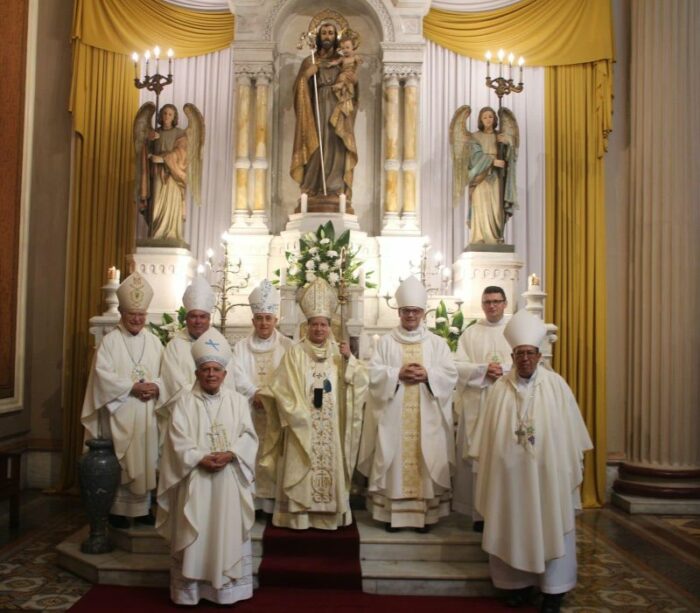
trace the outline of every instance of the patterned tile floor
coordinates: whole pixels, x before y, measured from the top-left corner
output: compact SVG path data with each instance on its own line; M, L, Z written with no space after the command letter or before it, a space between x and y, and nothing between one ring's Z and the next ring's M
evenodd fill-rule
M579 552L579 585L565 600L564 611L580 613L599 612L621 613L660 612L676 613L700 611L700 516L632 516L613 508L586 511L579 517L577 537ZM54 546L87 522L78 498L42 495L36 492L24 492L20 528L12 531L8 528L7 503L0 504L0 611L32 610L51 611L65 611L89 589L89 583L57 567Z

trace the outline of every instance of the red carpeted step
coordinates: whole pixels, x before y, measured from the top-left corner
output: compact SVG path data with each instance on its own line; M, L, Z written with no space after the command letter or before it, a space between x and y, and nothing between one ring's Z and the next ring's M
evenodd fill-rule
M334 557L310 556L275 556L273 557L264 557L258 572L259 581L261 586L272 587L286 587L336 589L362 590L361 568L359 560L341 559Z
M297 587L353 590L362 590L361 568L359 558L359 533L355 524L335 530L294 530L276 527L268 523L263 534L263 557L258 573L260 586Z

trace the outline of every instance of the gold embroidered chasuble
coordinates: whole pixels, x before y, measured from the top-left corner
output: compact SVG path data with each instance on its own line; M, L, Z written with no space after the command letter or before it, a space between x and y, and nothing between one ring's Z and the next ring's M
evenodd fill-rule
M303 340L288 350L274 375L270 390L276 402L278 420L269 420L260 469L277 476L273 525L298 529L314 528L335 529L352 521L349 503L349 487L356 460L362 420L362 412L368 381L364 365L352 356L345 365L336 343L330 340L320 347ZM320 407L314 406L314 387L324 389Z

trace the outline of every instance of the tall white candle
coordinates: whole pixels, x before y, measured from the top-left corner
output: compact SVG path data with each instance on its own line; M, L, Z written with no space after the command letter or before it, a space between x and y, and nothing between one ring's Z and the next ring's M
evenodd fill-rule
M359 271L358 280L359 284L361 287L365 287L365 282L366 274L364 268L360 268Z
M372 338L372 350L375 351L376 351L380 338L379 334L374 334Z
M301 196L301 202L300 206L301 212L302 214L306 214L308 209L308 196L306 193L302 193Z
M345 214L346 210L346 195L344 194L340 194L339 199L339 211L341 214Z
M287 267L282 266L280 269L280 285L283 286L287 284Z

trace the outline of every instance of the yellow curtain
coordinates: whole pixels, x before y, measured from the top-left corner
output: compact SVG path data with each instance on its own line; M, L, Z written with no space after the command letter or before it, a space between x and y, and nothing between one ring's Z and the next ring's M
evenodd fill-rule
M88 328L88 318L103 311L101 291L108 266L115 265L127 274L126 254L133 252L136 217L136 209L132 198L133 164L132 123L138 107L138 92L133 84L133 65L129 56L132 51L140 52L159 43L164 47L172 47L178 57L210 53L227 47L233 40L233 16L228 13L199 13L178 8L157 0L75 0L73 32L73 69L70 107L73 117L74 140L73 179L67 263L67 287L64 356L63 430L64 436L60 487L65 490L75 484L77 461L82 451L83 430L79 421L89 364L91 339Z
M546 118L546 233L546 276L549 289L547 304L547 320L556 322L559 331L553 366L572 387L595 445L595 451L586 458L582 493L584 506L598 506L604 504L607 452L606 439L606 258L604 153L611 123L610 61L592 63L547 68L545 110Z
M423 33L426 38L459 54L483 60L485 52L504 48L524 57L528 65L539 66L575 64L613 58L613 50L610 0L523 0L506 7L491 11L458 13L431 9L423 20Z
M604 165L603 158L611 125L613 42L610 0L524 0L496 11L460 13L431 10L424 20L423 29L426 38L463 55L483 60L485 51L505 48L525 57L528 65L546 66L545 91L546 184L545 207L546 230L547 319L559 327L559 341L555 347L554 367L569 382L576 396L596 447L586 460L582 495L585 506L600 506L604 503L606 458L606 311Z

